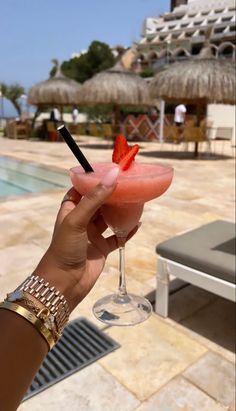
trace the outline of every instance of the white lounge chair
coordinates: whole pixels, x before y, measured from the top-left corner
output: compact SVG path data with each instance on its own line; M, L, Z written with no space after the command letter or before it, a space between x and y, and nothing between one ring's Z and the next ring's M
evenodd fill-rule
M205 225L157 245L156 250L158 257L157 284L156 294L155 311L160 315L164 317L168 317L168 305L169 293L170 275L199 287L235 302L236 298L235 271L235 224L227 221L219 220Z

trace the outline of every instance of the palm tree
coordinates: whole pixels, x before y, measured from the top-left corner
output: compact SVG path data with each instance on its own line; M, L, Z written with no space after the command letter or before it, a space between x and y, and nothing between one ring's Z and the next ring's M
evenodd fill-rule
M17 83L15 83L10 85L4 84L6 83L1 83L0 86L1 91L3 96L11 102L15 108L20 118L21 114L21 105L19 101L20 97L25 93L25 91L23 87Z

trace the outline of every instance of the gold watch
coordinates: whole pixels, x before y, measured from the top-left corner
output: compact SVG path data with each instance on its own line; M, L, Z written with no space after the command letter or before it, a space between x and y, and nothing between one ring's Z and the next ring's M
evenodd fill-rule
M31 275L12 293L8 297L8 301L15 301L17 298L17 294L20 294L20 291L26 292L27 294L31 295L42 304L46 308L50 311L51 315L55 318L56 327L59 334L61 334L69 318L69 309L68 304L65 298L54 286L50 286L49 282L46 281L38 276Z

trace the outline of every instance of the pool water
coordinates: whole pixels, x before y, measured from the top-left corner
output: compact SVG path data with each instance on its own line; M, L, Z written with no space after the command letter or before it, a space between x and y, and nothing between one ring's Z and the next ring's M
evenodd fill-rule
M35 163L22 161L8 157L0 157L0 197L14 196L31 193L43 192L68 187L71 185L69 177L66 172L54 170Z

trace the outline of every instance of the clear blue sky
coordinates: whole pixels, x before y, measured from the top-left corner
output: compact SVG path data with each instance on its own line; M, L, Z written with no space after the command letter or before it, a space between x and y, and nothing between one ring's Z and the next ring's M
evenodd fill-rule
M47 78L51 67L51 59L56 57L61 61L70 59L72 53L86 49L93 40L103 41L111 45L118 45L129 46L135 41L139 40L143 22L145 17L157 15L169 10L170 0L47 0L0 0L0 82L12 83L16 81L27 89L36 83Z

